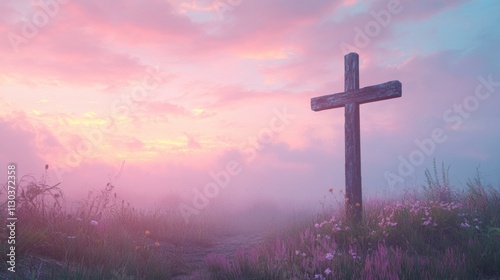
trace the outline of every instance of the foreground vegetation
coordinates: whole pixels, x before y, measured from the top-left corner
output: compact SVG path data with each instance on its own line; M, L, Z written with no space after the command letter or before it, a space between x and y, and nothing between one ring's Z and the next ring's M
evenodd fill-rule
M108 183L102 190L89 192L88 197L77 204L73 211L65 210L64 196L58 185L51 186L46 183L46 175L39 180L32 176L23 176L18 184L16 215L18 220L16 226L16 273L7 272L7 229L3 227L2 236L0 275L2 279L168 279L173 276L187 273L192 269L192 265L184 260L184 252L179 250L181 244L206 244L222 225L205 222L206 217L201 216L188 225L173 207L160 209L156 211L144 211L137 209L118 197L112 184ZM7 210L4 202L0 215L2 221L6 221Z
M427 185L423 190L407 193L400 201L386 201L372 200L365 204L364 224L352 224L341 214L323 213L316 222L287 232L268 242L265 246L241 253L232 260L220 255L209 255L206 262L213 279L488 279L500 277L500 193L490 185L484 186L479 177L468 182L466 189L460 190L450 188L444 165L440 177L434 165L434 173L426 171Z
M343 211L326 210L306 222L295 222L286 229L267 239L262 246L241 250L231 257L226 254L209 254L204 260L205 276L210 279L488 279L500 277L500 192L490 185L484 185L478 176L461 189L450 188L444 167L439 176L435 167L433 172L426 171L427 184L423 189L406 193L400 200L370 200L364 206L365 211L363 224L351 224L343 215ZM37 179L26 175L20 182L18 191L16 249L18 268L15 273L0 272L0 278L11 279L167 279L181 275L187 275L196 268L179 244L209 244L211 239L219 233L218 229L228 225L209 223L205 216L187 225L176 211L159 210L147 212L136 209L115 195L113 185L109 182L101 191L90 193L71 214L65 210L62 191L56 186L47 185L44 177ZM2 258L0 270L6 271L7 246L3 235L0 251ZM5 222L7 212L3 203L0 216Z

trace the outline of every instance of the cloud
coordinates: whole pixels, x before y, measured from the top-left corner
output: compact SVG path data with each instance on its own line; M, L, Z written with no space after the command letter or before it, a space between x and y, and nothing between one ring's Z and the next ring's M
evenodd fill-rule
M186 135L187 141L187 145L186 143L187 148L192 149L197 149L201 148L201 144L200 143L196 138L196 137L185 132L184 133L185 137Z
M405 11L404 10L405 16L398 19L401 21L417 21L424 20L443 12L455 9L465 3L470 2L470 0L466 0L452 1L454 0L439 1L427 3L420 1L403 0L399 2L401 2L404 7ZM387 8L383 6L383 1L378 2L374 2L372 6L371 5L371 10L377 11L375 10Z
M153 1L144 6L135 1L125 1L118 3L94 1L72 1L65 5L60 5L59 12L49 19L49 23L45 26L36 29L35 35L17 47L18 53L6 40L1 49L11 55L0 58L0 65L4 65L0 70L20 79L33 80L39 78L84 84L100 84L109 86L126 81L140 79L146 72L146 63L124 50L120 50L120 46L127 44L138 51L142 51L144 45L153 44L162 45L172 38L189 38L194 29L188 18L174 14L172 8L164 1ZM24 11L13 8L2 10L17 22L2 23L2 27L19 36L24 37L22 30L27 23L21 20L19 13L26 13L31 15L36 11L44 11L39 6L33 6ZM21 10L27 7L17 7ZM26 64L31 66L26 70Z
M155 101L151 102L144 102L139 104L139 107L146 112L153 114L172 115L185 116L190 115L190 111L183 107L169 102L162 101L158 101L154 102Z
M45 128L41 126L37 126L30 121L23 112L17 112L9 116L0 116L0 133L2 136L2 143L0 146L0 162L2 166L6 166L11 163L17 164L18 175L35 174L42 171L48 159L42 151L49 152L57 152L57 148L60 144L58 140Z

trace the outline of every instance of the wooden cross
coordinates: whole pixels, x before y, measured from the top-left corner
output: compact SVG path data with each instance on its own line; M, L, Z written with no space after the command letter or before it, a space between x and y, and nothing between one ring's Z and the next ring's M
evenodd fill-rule
M359 89L359 57L357 53L350 53L344 56L345 68L345 92L317 97L311 99L311 109L314 111L319 111L341 107L345 107L345 165L346 211L347 217L359 223L362 219L361 157L360 152L360 120L359 105L365 103L400 97L402 96L402 84L398 81L392 81L385 83Z

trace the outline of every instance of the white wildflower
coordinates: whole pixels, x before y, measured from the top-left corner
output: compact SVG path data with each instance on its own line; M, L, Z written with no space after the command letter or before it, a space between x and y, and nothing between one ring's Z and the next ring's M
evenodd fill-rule
M326 256L327 261L328 260L332 260L334 257L333 253L327 253Z

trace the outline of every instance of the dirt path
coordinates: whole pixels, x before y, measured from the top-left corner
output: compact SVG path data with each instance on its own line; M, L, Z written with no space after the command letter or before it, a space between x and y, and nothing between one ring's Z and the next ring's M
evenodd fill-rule
M165 245L164 250L182 252L185 259L193 268L192 273L177 276L170 279L179 280L200 280L209 279L208 274L204 266L204 260L206 256L212 253L224 255L229 259L233 257L235 253L239 250L247 249L251 247L259 244L263 241L262 234L257 233L241 232L234 232L221 234L204 244L181 244L175 245L171 244ZM51 279L46 275L51 267L63 267L63 264L54 260L40 257L28 256L19 260L19 266L17 270L22 270L24 275L31 275L33 279ZM13 274L1 271L0 274L0 279L11 279L15 276Z
M204 260L206 256L212 253L223 255L230 259L238 250L247 249L259 244L263 241L262 235L257 233L243 232L232 232L219 235L212 241L210 246L190 245L191 244L181 245L181 249L185 254L186 260L196 268L193 272L188 275L180 275L171 279L178 280L186 280L190 279L197 280L207 279L207 273L204 267Z

